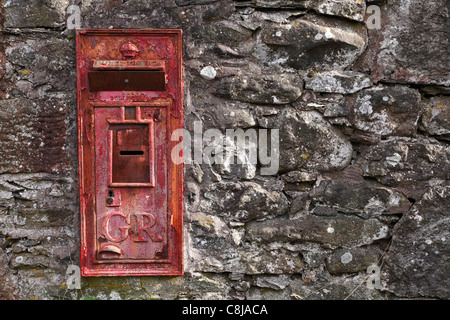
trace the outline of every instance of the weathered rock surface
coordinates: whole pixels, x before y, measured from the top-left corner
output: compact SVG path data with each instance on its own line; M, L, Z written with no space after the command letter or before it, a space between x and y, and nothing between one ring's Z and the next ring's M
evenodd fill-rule
M425 133L429 135L434 136L438 139L449 141L450 139L450 98L447 96L436 96L429 99L422 101L423 114L420 121L419 126Z
M363 30L353 25L342 27L342 25L338 26L334 20L321 17L310 16L306 18L301 18L293 20L288 23L266 23L261 26L260 42L254 47L252 55L259 60L268 66L276 65L290 67L306 73L312 70L320 71L335 70L342 70L348 66L362 53L365 46L365 34Z
M238 274L286 274L297 273L301 271L303 267L303 263L300 258L298 252L286 250L282 248L266 248L253 244L248 243L243 241L243 232L242 228L230 228L225 220L212 215L198 214L194 214L192 221L192 228L191 237L192 247L189 252L190 262L196 270L204 272L230 272Z
M304 215L297 219L274 220L259 222L250 222L247 226L246 239L254 241L268 242L281 241L285 242L306 241L316 242L336 246L359 246L372 243L374 241L388 237L388 226L373 218L367 220L356 217L352 217L341 215L331 217L308 215Z
M352 96L346 100L347 110L347 117L351 124L357 129L366 134L383 137L392 135L399 136L412 136L416 135L418 125L418 121L421 114L420 99L419 91L402 86L383 87L379 86L363 90Z
M246 0L241 1L237 0L238 1L235 1L237 6L253 6L259 8L274 8L285 9L302 8L306 8L307 5L309 0L250 0L246 1ZM244 3L239 3L239 2L243 2Z
M365 2L357 0L343 0L339 1L335 0L247 0L243 1L236 1L236 6L240 7L242 6L246 7L251 6L256 8L267 9L275 8L280 9L311 9L323 14L339 16L355 20L362 21L364 17L365 9Z
M2 284L0 287L0 300L13 300L17 299L17 289L10 277L10 270L8 267L8 257L4 250L0 246L0 281Z
M385 265L382 271L386 276L386 280L389 290L400 296L413 298L430 297L445 299L450 298L450 280L447 273L450 268L450 236L449 232L450 228L449 210L450 204L450 186L438 186L430 188L414 206L396 225L393 230L392 244L385 258Z
M74 214L77 210L76 201L76 187L72 185L73 181L71 178L62 178L55 174L39 173L41 174L4 174L0 176L0 232L13 238L26 238L41 241L49 241L48 237L60 237L66 235L65 227L74 222ZM68 237L69 241L73 240Z
M362 171L360 176L349 175L343 174L325 175L319 185L310 191L310 196L316 206L313 213L317 215L333 215L339 212L350 214L354 214L365 218L387 214L392 214L405 213L410 209L411 205L406 196L393 188L389 188L378 182L362 178Z
M66 146L66 141L65 136L67 128L65 123L66 117L65 102L60 100L36 101L25 99L0 100L0 136L4 138L0 140L0 145L3 155L0 159L0 173L47 172L61 171L70 168Z
M6 87L10 87L9 94L18 97L25 97L31 99L73 99L75 102L76 92L72 90L76 84L76 72L75 61L72 57L75 47L75 43L74 39L65 39L53 32L51 36L39 34L32 35L14 36L7 39L8 46L5 51L6 56L5 71L4 79L11 83Z
M204 125L203 130L211 129L218 129L222 131L225 136L226 133L225 129L233 129L240 128L244 129L256 126L256 121L251 109L241 106L237 103L231 103L221 100L218 101L210 100L199 102L196 101L196 108L204 108L202 120Z
M210 186L204 194L205 200L201 200L200 205L200 211L225 217L227 220L236 221L248 221L254 219L259 219L273 217L286 213L288 208L288 201L282 192L272 191L268 190L253 182L242 182L238 183L230 182L219 182Z
M220 0L175 0L175 3L179 6L195 5L206 4L212 3Z
M64 25L66 14L66 9L70 2L69 0L33 0L29 1L19 0L13 0L9 1L5 1L3 6L5 11L4 26L6 28L41 28L45 27L50 28L56 28Z
M270 104L287 104L296 100L301 96L303 87L303 82L299 76L292 74L280 74L278 75L247 76L245 75L235 77L222 81L216 92L220 95L236 100L253 103Z
M360 69L370 73L375 82L382 80L391 82L406 83L450 85L449 70L450 63L449 59L450 55L448 43L450 24L448 17L448 2L444 0L434 0L430 3L417 0L405 2L391 1L382 3L380 10L381 14L380 29L373 28L369 30L369 41L367 49L359 63Z
M262 288L268 288L276 290L281 290L287 287L290 283L290 276L288 275L272 276L262 275L256 277L255 285Z
M431 186L439 185L450 179L450 147L433 139L427 139L397 138L391 137L367 149L358 161L363 171L365 176L374 177L384 185L395 188L403 193L409 198L419 200L424 192Z
M311 171L291 171L287 173L282 175L281 178L286 182L290 183L294 183L306 181L315 181L317 178L319 174L317 171L313 170Z
M298 273L302 271L303 265L298 254L287 251L264 249L256 246L246 245L238 249L220 248L213 250L209 249L205 252L200 249L197 251L193 265L196 270L204 272L232 272L248 274L287 274ZM198 246L198 244L194 242L194 246Z
M328 72L323 72L315 74L314 76L306 81L305 88L310 89L316 92L321 92L336 93L349 94L354 93L364 88L372 86L372 82L369 76L365 75L365 74L352 71L330 71Z
M350 273L352 272L365 271L369 266L373 264L377 264L381 256L380 250L368 247L366 248L360 248L338 249L336 250L327 258L326 263L328 271L332 274Z
M292 293L291 298L302 300L382 300L386 298L377 290L370 289L364 284L367 275L363 274L353 277L344 276L332 278L326 272L316 271L318 272L313 271L306 273L300 278L294 278L290 286Z
M312 111L295 111L287 109L280 112L277 117L268 119L267 124L267 128L272 128L279 129L279 135L280 139L279 148L284 151L280 153L279 164L279 172L284 172L293 171L301 169L316 170L323 170L342 169L348 165L352 156L352 146L344 137L327 122L323 118L318 112Z
M252 137L245 145L243 143L235 141L234 135L224 137L225 144L224 151L223 163L216 165L218 171L221 175L228 176L239 177L245 180L249 180L255 177L257 169L257 152L258 148L257 141L257 134L255 130L253 133L247 136ZM245 132L242 136L241 141L245 141Z
M312 1L312 8L320 13L330 15L339 16L359 21L363 20L365 15L366 5L365 1L353 0L321 0L317 1Z

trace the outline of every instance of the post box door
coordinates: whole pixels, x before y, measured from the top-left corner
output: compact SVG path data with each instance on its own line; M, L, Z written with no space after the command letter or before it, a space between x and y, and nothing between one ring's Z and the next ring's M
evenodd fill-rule
M81 230L81 267L83 276L172 275L183 274L182 253L182 186L183 178L181 165L170 160L170 151L175 142L170 141L171 132L182 127L181 31L177 30L113 30L79 29L77 33L77 82L80 174Z
M96 161L100 164L105 164L96 169L96 237L97 243L96 258L100 261L132 262L147 261L161 262L168 259L167 252L168 237L167 232L168 223L167 182L167 158L165 108L137 107L145 114L145 119L135 120L124 120L124 107L96 107L95 112ZM158 112L160 121L154 121L153 115Z

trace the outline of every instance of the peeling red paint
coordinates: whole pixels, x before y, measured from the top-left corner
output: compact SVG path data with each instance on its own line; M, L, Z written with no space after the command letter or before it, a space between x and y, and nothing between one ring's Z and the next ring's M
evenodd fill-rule
M182 225L183 165L173 163L170 158L170 151L177 142L170 141L170 132L182 127L182 77L181 30L149 30L79 29L77 33L77 80L80 190L81 212L81 268L83 276L181 275L183 271ZM109 78L102 75L99 79L107 82L96 82L95 91L88 77L89 71L103 72L128 70L127 65L133 70L147 70L155 66L165 72L165 87L158 86L164 91L135 91L124 85L127 90L117 91L108 91ZM114 90L122 85L116 81Z

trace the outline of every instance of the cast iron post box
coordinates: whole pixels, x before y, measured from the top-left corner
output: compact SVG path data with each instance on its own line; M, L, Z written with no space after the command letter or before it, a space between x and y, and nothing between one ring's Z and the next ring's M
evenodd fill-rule
M170 142L172 130L182 129L183 112L182 103L182 30L167 30L141 29L137 30L101 29L77 29L77 81L80 199L81 215L81 270L83 276L114 276L179 275L183 274L182 233L182 204L183 172L182 164L170 160L170 152L176 142Z

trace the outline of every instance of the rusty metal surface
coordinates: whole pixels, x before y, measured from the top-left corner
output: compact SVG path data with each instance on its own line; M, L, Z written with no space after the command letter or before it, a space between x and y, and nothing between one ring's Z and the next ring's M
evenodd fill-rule
M165 71L165 64L164 60L93 60L93 69L98 70L158 70Z
M81 268L83 276L177 275L183 274L182 228L183 165L173 163L170 158L170 151L177 142L170 141L170 132L183 126L181 30L150 30L78 29L77 34L77 81L81 230Z
M150 175L155 170L150 170L150 166L154 166L149 160L154 158L149 155L153 155L153 146L151 142L153 137L153 125L145 124L118 124L116 125L111 125L110 129L112 137L112 183L149 183L151 178Z
M88 71L89 87L89 91L165 91L165 73L162 71L129 71L125 70L117 71L111 71Z

